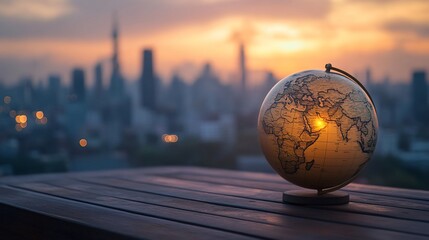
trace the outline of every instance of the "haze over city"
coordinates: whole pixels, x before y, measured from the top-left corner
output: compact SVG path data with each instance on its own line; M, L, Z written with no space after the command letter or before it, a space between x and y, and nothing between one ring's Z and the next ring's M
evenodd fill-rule
M168 165L191 165L253 171L272 172L261 150L258 138L257 121L263 100L272 87L284 76L310 69L323 69L327 62L357 77L367 89L376 106L379 125L378 141L373 159L357 181L374 184L427 189L429 161L429 90L427 82L429 67L429 3L422 1L299 1L209 0L201 1L179 0L141 1L135 0L113 1L28 0L0 1L0 176L48 172L66 172Z
M391 82L407 81L412 71L416 69L429 70L429 4L425 1L364 1L344 0L322 1L283 1L213 0L197 1L181 0L171 1L165 0L155 1L143 0L103 1L38 0L30 1L20 0L0 1L0 62L1 82L5 84L17 83L21 77L30 76L37 81L43 81L53 72L67 77L71 68L78 66L89 69L98 61L108 61L111 54L111 45L109 37L113 15L119 19L121 36L119 52L123 75L127 81L136 81L140 74L140 50L144 47L152 47L155 52L156 72L163 79L169 79L173 73L180 73L188 83L194 79L205 62L211 62L214 68L221 76L221 80L227 82L238 78L238 61L237 46L240 41L245 42L250 82L258 81L260 72L271 71L279 78L304 69L322 69L325 63L332 62L359 76L369 66L376 80L388 76ZM90 73L86 84L92 84L92 77Z

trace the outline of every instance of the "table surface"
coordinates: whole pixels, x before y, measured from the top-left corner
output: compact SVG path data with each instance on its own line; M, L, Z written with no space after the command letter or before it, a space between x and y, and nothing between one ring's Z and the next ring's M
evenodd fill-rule
M429 239L429 191L424 191L355 184L348 185L344 190L350 193L350 203L345 205L329 206L299 206L282 203L282 191L298 188L273 174L255 173L191 167L163 167L97 172L55 174L0 178L0 239L172 239L305 239L309 238L326 239L340 238L355 239Z

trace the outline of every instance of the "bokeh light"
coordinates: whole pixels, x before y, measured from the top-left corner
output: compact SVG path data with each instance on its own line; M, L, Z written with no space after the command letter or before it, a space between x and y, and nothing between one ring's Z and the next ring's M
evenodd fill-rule
M5 104L10 104L12 99L10 96L5 96L3 100Z
M22 123L26 123L27 121L28 120L26 115L24 114L19 114L21 115L16 115L15 118L16 123L20 124Z
M164 134L162 136L162 141L166 143L174 143L178 142L179 138L178 136L173 134L174 135Z
M44 112L42 111L37 111L35 114L36 118L40 120L44 117Z
M47 124L48 121L47 117L43 117L40 119L40 123L43 125Z
M11 118L15 118L16 116L16 111L15 110L11 110L9 113L9 115Z
M84 148L85 147L86 147L88 143L86 139L84 138L83 138L79 140L79 145Z

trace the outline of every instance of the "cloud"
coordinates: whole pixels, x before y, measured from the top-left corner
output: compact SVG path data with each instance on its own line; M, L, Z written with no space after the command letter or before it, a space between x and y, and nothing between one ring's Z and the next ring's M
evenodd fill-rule
M385 29L392 32L399 33L412 33L418 36L423 37L429 37L429 22L414 22L403 20L394 20L396 21L391 21L386 23L384 26Z
M0 56L0 70L1 74L0 79L2 84L11 84L24 77L28 77L32 78L32 76L37 75L42 69L46 68L49 63L49 56L40 56L32 58L23 59L12 56Z
M65 15L71 13L73 9L69 2L66 0L30 0L32 1L24 0L6 0L4 1L0 1L0 16L1 16L7 19L12 19L38 21L43 21L52 20Z
M255 35L258 34L255 28L250 22L244 22L240 27L233 30L230 37L231 41L239 43L246 43L250 42Z
M10 0L3 6L14 5L22 5L26 7L9 7L9 11L3 10L3 19L0 19L0 38L40 38L85 39L100 39L106 37L110 28L112 15L114 11L118 12L121 30L130 35L144 35L190 25L203 25L224 18L230 17L241 18L249 21L262 18L284 20L311 19L319 19L327 16L330 10L330 1L326 0L319 1L299 0L232 0L228 1L220 0L199 1L183 0L94 0L75 0L69 4L66 0L38 0L34 1L16 0ZM27 9L32 15L49 19L56 17L55 21L35 22L28 22L18 21L10 16L21 17L23 11L18 9ZM44 9L40 3L48 3Z

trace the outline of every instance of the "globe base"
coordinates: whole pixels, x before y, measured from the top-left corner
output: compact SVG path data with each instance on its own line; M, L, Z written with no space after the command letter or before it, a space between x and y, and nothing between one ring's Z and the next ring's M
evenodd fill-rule
M312 190L291 190L283 192L283 202L291 204L302 205L336 205L345 204L349 203L349 194L345 192L341 191L330 192L322 195L318 195L316 191Z

